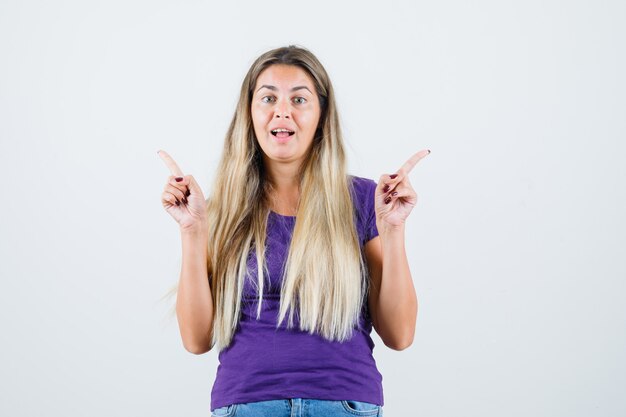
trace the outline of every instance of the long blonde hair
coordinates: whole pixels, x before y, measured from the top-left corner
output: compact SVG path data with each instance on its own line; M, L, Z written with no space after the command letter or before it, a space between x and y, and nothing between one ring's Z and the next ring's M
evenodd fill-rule
M264 277L268 273L265 258L266 229L272 185L265 176L262 153L254 132L251 114L252 95L259 74L271 65L282 64L299 66L312 78L320 104L320 120L309 154L300 169L300 198L282 284L278 328L289 312L288 327L293 328L293 313L297 310L301 330L316 333L331 341L344 341L350 338L358 321L368 287L367 273L356 230L351 178L347 175L345 155L333 88L325 69L312 53L302 47L288 46L267 51L255 60L242 83L238 104L226 136L217 175L207 202L209 229L207 265L214 306L212 346L217 346L219 351L229 346L239 323L243 285L247 275L247 261L251 250L256 254L258 299L257 320L260 314L263 297Z

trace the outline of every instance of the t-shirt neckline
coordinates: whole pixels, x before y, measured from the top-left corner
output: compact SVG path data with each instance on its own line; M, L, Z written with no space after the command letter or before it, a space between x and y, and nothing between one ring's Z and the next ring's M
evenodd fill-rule
M296 216L283 215L276 212L272 210L270 210L270 214L271 213L279 217L293 219L295 219Z

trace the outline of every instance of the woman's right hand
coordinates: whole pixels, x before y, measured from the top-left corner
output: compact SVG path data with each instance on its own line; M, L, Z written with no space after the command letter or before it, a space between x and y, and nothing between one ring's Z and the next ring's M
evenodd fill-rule
M168 178L161 197L162 204L165 209L178 223L182 231L199 230L206 228L207 222L206 202L202 190L191 174L185 176L171 156L161 149L158 154L168 167L171 174Z

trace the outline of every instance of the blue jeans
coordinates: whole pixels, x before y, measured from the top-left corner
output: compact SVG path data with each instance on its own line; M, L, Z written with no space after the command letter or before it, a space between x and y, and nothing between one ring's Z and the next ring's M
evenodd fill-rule
M227 406L211 410L211 417L329 417L338 416L353 417L357 416L378 417L383 417L382 406L366 402L347 400L337 401L312 399L292 398L294 399L273 400L245 403L232 404Z

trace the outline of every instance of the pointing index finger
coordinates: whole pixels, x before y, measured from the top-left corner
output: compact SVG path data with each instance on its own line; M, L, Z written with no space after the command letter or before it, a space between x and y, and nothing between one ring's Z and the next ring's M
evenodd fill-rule
M422 150L416 153L407 160L403 165L400 170L404 172L404 175L408 175L410 172L419 161L423 158L430 153L430 151L426 149L427 150Z
M182 171L170 155L166 152L162 150L159 150L158 153L160 157L165 163L169 169L172 175L176 176L177 177L183 177L184 175Z

